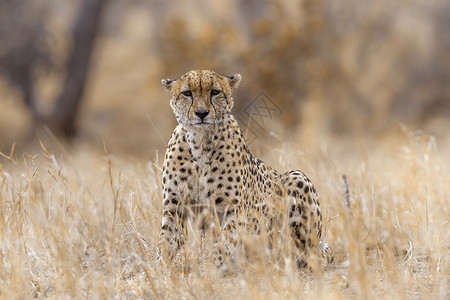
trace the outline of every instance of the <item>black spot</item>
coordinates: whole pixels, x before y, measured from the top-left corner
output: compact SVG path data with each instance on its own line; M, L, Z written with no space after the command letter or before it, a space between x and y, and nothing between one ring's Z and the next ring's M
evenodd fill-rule
M300 189L304 188L303 187L303 181L299 181L297 184L297 187Z
M297 266L299 269L303 269L307 268L307 263L302 259L298 261L297 262Z
M210 170L213 172L216 172L218 169L218 167L214 167Z
M228 181L231 182L233 181L233 178L232 177L228 177Z
M219 204L223 202L223 198L221 197L219 197L215 199L215 204Z
M309 186L305 186L305 193L308 193L309 191Z
M213 183L215 179L211 177L212 178L210 178L206 181L209 183Z
M177 157L178 160L182 160L182 156L180 155L178 156Z
M217 189L218 187L219 189L223 187L223 185L224 184L220 183L217 185Z
M171 202L176 205L178 204L178 200L174 198L173 198Z

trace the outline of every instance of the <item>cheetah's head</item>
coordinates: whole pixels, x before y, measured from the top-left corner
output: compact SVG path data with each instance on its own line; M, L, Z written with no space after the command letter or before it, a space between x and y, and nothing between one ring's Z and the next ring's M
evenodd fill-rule
M231 112L233 105L232 91L239 85L242 76L238 74L231 76L222 76L211 70L196 70L186 73L177 80L169 79L162 79L162 86L171 96L170 104L174 112L178 122L184 126L206 127L223 121L224 116Z

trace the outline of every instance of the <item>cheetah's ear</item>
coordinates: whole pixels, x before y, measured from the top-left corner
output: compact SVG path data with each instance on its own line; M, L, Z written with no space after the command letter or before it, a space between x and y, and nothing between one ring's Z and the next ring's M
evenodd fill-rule
M232 90L238 87L240 83L242 78L240 74L234 74L236 75L228 76L226 77L229 83Z
M161 83L165 91L170 94L171 92L171 91L173 84L177 81L173 79L163 79L162 78Z

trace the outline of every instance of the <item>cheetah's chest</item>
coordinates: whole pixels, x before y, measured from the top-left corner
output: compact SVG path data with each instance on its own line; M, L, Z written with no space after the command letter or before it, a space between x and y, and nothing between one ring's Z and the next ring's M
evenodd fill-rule
M242 147L235 146L233 142L215 134L200 138L197 134L195 142L191 140L188 132L188 144L190 156L191 169L193 176L188 179L191 187L191 198L195 200L195 205L212 207L213 206L220 212L226 207L234 206L239 203L242 196L244 177L244 171L245 153L242 153Z

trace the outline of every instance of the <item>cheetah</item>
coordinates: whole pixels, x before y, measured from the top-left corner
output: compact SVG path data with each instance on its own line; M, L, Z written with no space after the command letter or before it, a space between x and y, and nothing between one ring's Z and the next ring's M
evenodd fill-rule
M236 119L231 113L233 103L232 91L240 85L241 75L223 76L211 70L193 70L176 79L162 79L162 86L171 96L170 103L178 123L169 140L162 171L163 197L163 210L158 251L170 259L184 243L186 219L193 215L198 217L203 212L212 210L222 232L231 240L237 226L244 226L253 233L259 233L263 225L270 234L274 233L277 207L283 204L288 218L289 236L298 252L297 263L299 268L307 268L309 253L320 253L326 262L331 263L333 259L331 250L327 243L321 240L323 231L321 210L315 188L308 177L302 171L291 171L281 174L252 155ZM224 259L220 257L217 264L223 263Z

